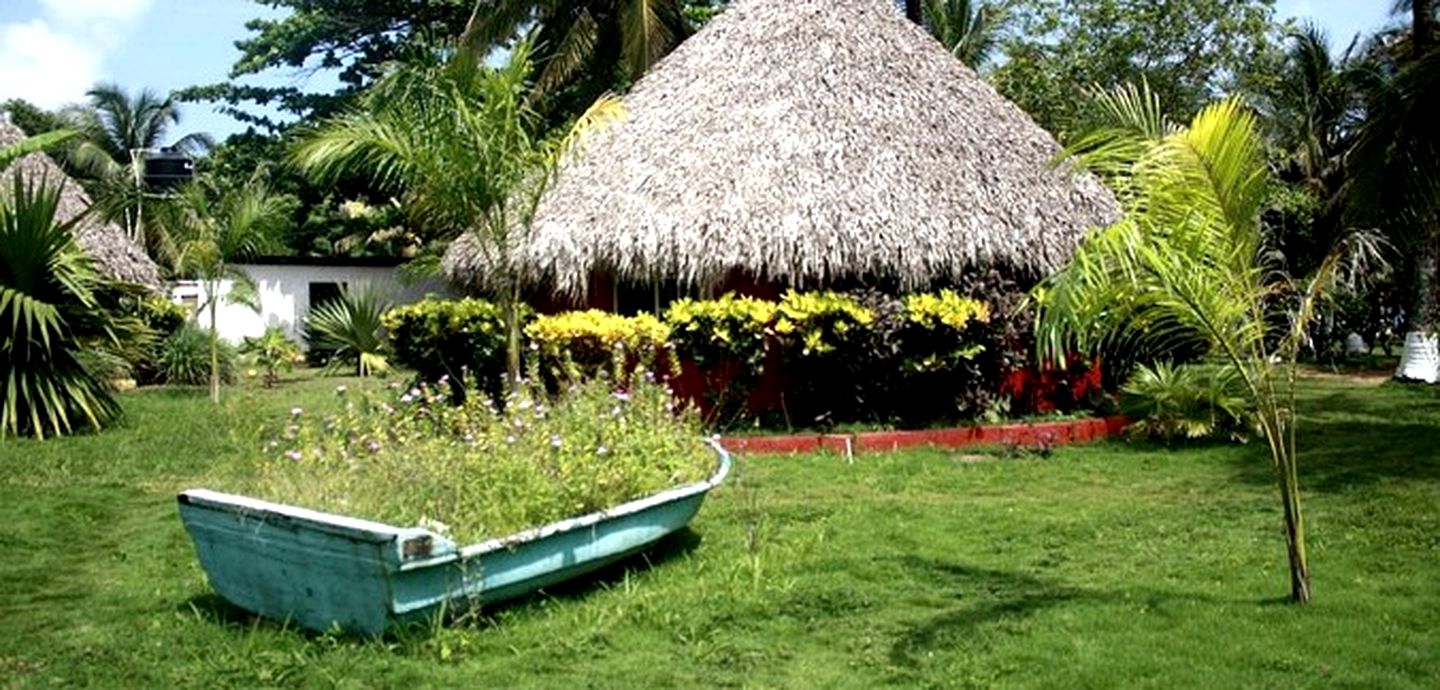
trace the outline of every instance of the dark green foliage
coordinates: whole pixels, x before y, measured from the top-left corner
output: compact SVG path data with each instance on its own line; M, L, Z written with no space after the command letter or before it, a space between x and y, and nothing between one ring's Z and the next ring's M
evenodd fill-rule
M448 300L432 297L420 302L391 310L383 316L383 324L388 334L397 364L415 371L425 381L435 381L445 376L450 381L478 381L483 389L493 395L499 393L506 364L506 332L503 312L493 303L477 299ZM528 309L524 314L524 320L529 321Z
M1087 91L1097 84L1103 88L1147 80L1172 114L1185 121L1217 94L1262 83L1279 73L1278 27L1272 19L1273 0L1199 0L1187 2L1155 2L1151 0L1033 0L1011 4L1016 29L1004 45L1005 61L992 73L996 89L1031 115L1044 128L1062 138L1087 129L1092 109Z
M1255 424L1253 407L1239 372L1232 367L1219 364L1192 364L1176 365L1166 362L1139 366L1122 389L1121 411L1134 422L1126 431L1131 438L1144 438L1168 443L1180 440L1221 439L1247 440L1254 432Z
M59 188L27 180L17 172L9 189L0 190L0 349L0 439L10 436L56 437L83 428L99 429L117 420L121 411L104 384L81 362L80 351L89 348L113 348L120 342L112 328L115 320L98 296L109 284L73 240L73 222L60 222L56 216L60 198Z
M163 379L159 361L163 343L190 320L190 310L163 297L153 296L138 301L135 308L136 315L150 335L145 342L139 344L130 360L133 376L140 385L161 383Z
M389 348L381 317L392 307L379 291L367 286L359 289L344 289L339 298L312 308L305 324L306 337L309 347L326 353L327 367L331 372L363 376L385 373L389 368L388 356Z
M210 380L211 348L210 331L188 324L173 333L161 343L157 365L160 382L173 385L204 385ZM222 383L233 384L236 379L236 351L228 342L220 338L218 348L219 378Z

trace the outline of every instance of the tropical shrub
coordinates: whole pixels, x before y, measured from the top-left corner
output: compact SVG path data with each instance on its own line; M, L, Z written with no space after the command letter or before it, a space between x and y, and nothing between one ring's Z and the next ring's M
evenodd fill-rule
M658 354L667 344L670 328L652 315L644 314L628 317L598 310L586 310L539 316L525 328L525 335L541 359L541 370L551 382L594 377L603 373L627 370L640 361L653 368Z
M894 371L892 379L899 383L890 400L891 415L909 425L924 425L938 420L974 418L990 410L996 403L1007 362L996 356L1003 348L992 328L991 310L986 303L945 290L939 292L909 295L902 298L903 317L896 327L894 340L898 342L898 371Z
M772 344L783 376L780 404L787 426L792 423L825 425L837 421L863 419L874 411L868 410L865 381L874 375L867 345L874 332L875 314L852 297L832 292L799 292L791 290L786 292L776 306L774 320L769 330L773 335Z
M0 399L0 437L28 435L40 438L69 433L80 428L100 429L116 420L122 412L103 382L84 366L80 353L89 348L115 348L119 343L115 318L97 296L110 282L96 271L87 255L73 242L72 221L63 223L56 218L61 195L58 188L28 183L17 172L8 191L0 192L0 348L0 384L5 392Z
M431 297L417 303L392 309L382 317L382 324L388 333L397 363L415 371L422 380L435 381L443 378L456 384L452 389L456 399L463 398L464 387L459 382L473 381L492 397L499 394L506 367L506 325L504 312L495 304L479 299L449 300ZM531 314L525 309L520 317L527 321Z
M190 314L186 307L159 296L151 296L137 302L136 315L152 336L137 347L130 363L134 378L142 385L160 383L162 379L159 364L161 345L172 335L188 322Z
M681 384L685 397L698 405L709 422L725 425L749 417L756 388L762 379L777 306L775 302L727 294L717 299L709 300L682 299L671 304L664 319L670 327L671 344L683 367Z
M172 385L205 385L211 381L212 349L212 338L209 331L188 323L161 343L157 364L160 381ZM219 382L229 385L236 381L236 353L234 347L222 339L217 339L218 344L213 353L217 366L216 371Z
M452 405L441 386L422 384L369 396L346 392L342 411L332 415L313 415L298 408L265 435L266 456L247 490L268 499L402 525L424 525L463 542L473 542L601 509L708 476L717 461L702 439L698 418L688 410L677 410L665 387L643 374L619 391L606 376L579 382L552 399L534 377L514 387L501 403L473 391L462 404Z
M1121 411L1134 422L1125 431L1130 437L1156 440L1168 443L1178 440L1225 438L1244 440L1253 432L1254 410L1239 372L1232 366L1217 364L1194 364L1176 365L1160 361L1152 365L1140 365L1121 391Z
M283 371L291 371L297 362L303 361L304 357L299 346L286 335L283 329L277 326L269 326L260 337L245 337L239 349L240 354L247 355L264 371L263 380L265 388L273 387L280 379L279 374Z
M325 352L328 357L327 370L333 373L342 372L363 376L386 373L390 367L388 359L389 348L381 318L391 306L380 293L368 287L357 290L344 289L338 298L312 308L305 324L306 335L310 348Z

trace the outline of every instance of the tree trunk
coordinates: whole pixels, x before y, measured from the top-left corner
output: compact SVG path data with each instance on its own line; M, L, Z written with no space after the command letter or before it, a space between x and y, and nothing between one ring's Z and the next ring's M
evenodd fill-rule
M506 304L504 308L506 321L507 337L507 374L509 379L508 383L512 386L521 379L520 308L520 291L518 281L512 279L503 290Z
M212 287L212 291L209 296L210 302L209 308L210 324L210 394L211 402L217 405L220 401L220 377L218 357L218 335L217 324L218 296L214 293L218 292L219 286L217 282Z
M1433 6L1429 0L1413 0L1412 5L1412 57L1417 60L1425 54L1433 40L1435 31L1435 21L1433 13Z
M921 5L921 0L905 0L904 7L906 18L915 23L923 25L923 21Z
M1298 465L1289 424L1293 424L1294 409L1286 411L1272 405L1267 408L1263 406L1260 411L1261 423L1271 450L1279 490L1281 495L1291 591L1291 601L1295 603L1308 603L1311 597L1310 582L1303 516L1298 476ZM1285 415L1291 415L1291 420L1288 424L1284 420Z

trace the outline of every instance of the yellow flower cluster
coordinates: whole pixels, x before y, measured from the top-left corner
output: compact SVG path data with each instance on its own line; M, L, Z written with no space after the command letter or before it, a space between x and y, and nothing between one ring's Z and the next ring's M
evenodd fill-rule
M904 299L907 318L912 322L928 328L943 325L956 330L963 330L973 322L988 323L991 317L988 305L977 300L961 296L951 290L943 290L938 293L927 293L907 295Z

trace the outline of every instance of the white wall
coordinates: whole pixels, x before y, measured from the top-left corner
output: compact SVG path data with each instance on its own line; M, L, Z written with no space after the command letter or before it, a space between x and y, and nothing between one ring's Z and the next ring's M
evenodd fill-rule
M258 336L270 325L280 326L288 336L303 345L304 320L311 306L309 291L311 283L340 283L353 290L367 284L380 291L396 306L416 302L431 293L451 297L453 293L443 281L430 279L409 285L401 280L395 267L373 266L291 265L277 264L247 264L236 266L256 282L262 308L259 314L242 305L228 304L223 297L231 289L231 281L223 281L220 286L221 299L217 314L217 330L224 339L237 343L246 337ZM180 281L171 289L172 299L193 306L204 302L203 287L195 281ZM209 327L209 311L195 315L199 325Z

